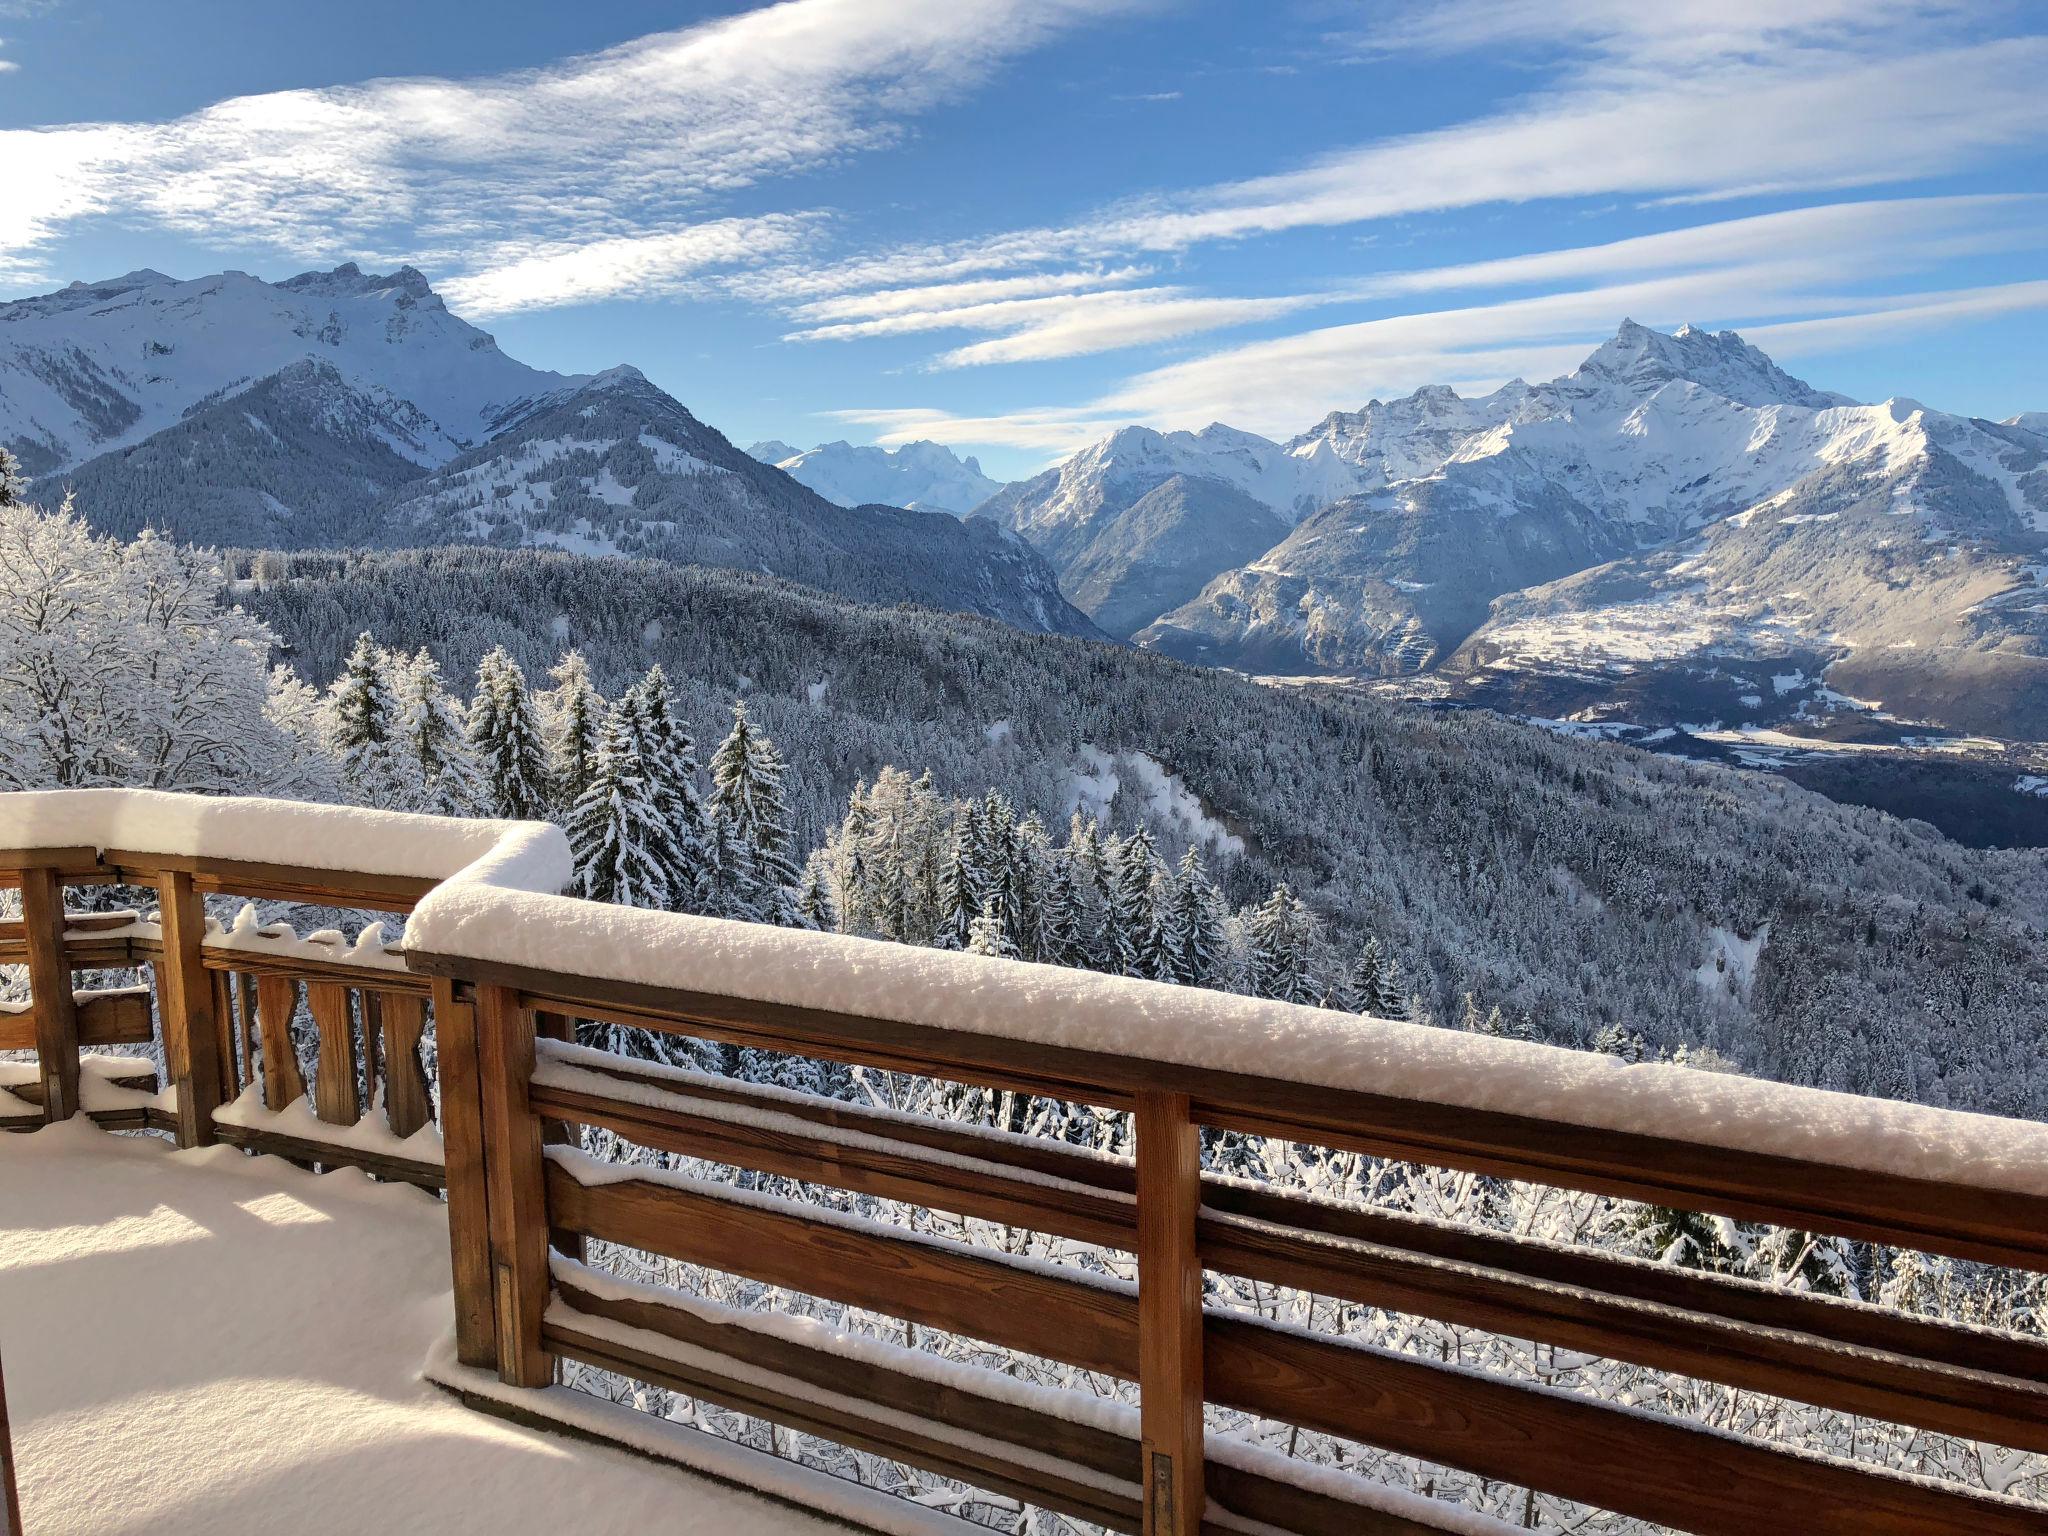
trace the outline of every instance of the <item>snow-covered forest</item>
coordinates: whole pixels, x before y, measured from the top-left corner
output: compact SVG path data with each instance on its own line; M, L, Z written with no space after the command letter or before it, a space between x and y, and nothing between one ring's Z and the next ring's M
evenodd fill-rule
M1002 954L1696 1064L2006 1113L2041 1114L2048 1095L2036 1044L2048 986L2038 949L2048 892L2036 857L1973 853L1913 825L1817 799L1773 779L1574 742L1479 714L1436 715L1286 692L1124 651L919 610L881 610L734 573L490 551L215 556L148 536L101 538L69 511L30 508L0 480L0 559L20 575L0 597L0 788L109 784L302 796L447 813L551 817L570 832L582 892L593 898ZM1222 1135L1207 1148L1214 1167L1353 1201L2001 1326L2038 1328L2043 1284L1962 1263L1413 1166ZM1214 1279L1211 1301L1755 1436L2048 1500L2048 1465L2021 1456L1425 1320ZM1114 1155L1128 1151L1121 1118L1083 1106L602 1031L586 1040L687 1067L1049 1136ZM739 1306L787 1311L1036 1382L1116 1395L1114 1383L710 1273L601 1248L592 1262ZM1270 1424L1231 1422L1231 1432L1519 1522L1590 1531L1638 1528L1540 1495ZM1068 1528L929 1478L656 1391L585 1372L580 1385L1015 1529ZM776 1180L754 1181L772 1192L1128 1279L1128 1256ZM653 1158L597 1135L593 1156Z

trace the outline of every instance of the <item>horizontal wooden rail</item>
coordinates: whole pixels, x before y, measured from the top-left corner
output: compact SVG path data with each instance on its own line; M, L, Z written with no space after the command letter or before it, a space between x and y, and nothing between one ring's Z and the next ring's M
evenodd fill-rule
M1191 1068L1097 1051L1050 1047L1004 1037L589 978L408 951L408 963L428 973L460 975L518 991L522 1007L1115 1107L1127 1107L1145 1089L1189 1094L1195 1119L1208 1126L1558 1186L1670 1208L1699 1211L1882 1242L1993 1264L2048 1271L2048 1197L1952 1184L1634 1133L1601 1130L1549 1120Z
M1228 1407L1436 1461L1691 1531L1751 1536L1758 1522L1796 1504L1813 1532L1993 1536L2042 1529L2040 1511L1822 1458L1806 1456L1570 1394L1302 1332L1212 1308L1203 1323L1209 1399ZM792 1203L668 1181L614 1176L586 1185L557 1157L546 1168L549 1220L588 1236L732 1273L1128 1380L1137 1377L1137 1299L1128 1289L1050 1274L1044 1266L860 1223L808 1215Z
M1197 1230L1203 1262L1212 1270L1549 1344L1808 1403L2048 1453L2048 1340L1915 1318L1895 1311L1280 1193L1207 1177ZM662 1150L1128 1250L1136 1245L1131 1165L1032 1138L967 1130L638 1065L600 1052L546 1047L530 1099L539 1113L604 1128ZM609 1098L555 1081L565 1075L582 1085L609 1079L632 1086L632 1100ZM1031 1179L1005 1171L1013 1156L1029 1158Z
M941 1379L747 1327L740 1318L715 1319L667 1302L644 1286L623 1297L616 1281L598 1291L571 1271L557 1281L558 1304L544 1324L544 1338L562 1355L961 1480L1118 1531L1138 1531L1139 1446L1136 1437ZM1212 1498L1236 1515L1311 1536L1432 1536L1442 1528L1212 1458L1205 1468ZM576 1314L632 1327L688 1347L689 1356L634 1347L580 1325ZM905 1418L967 1429L964 1436L945 1437L904 1425ZM1047 1459L1096 1474L1086 1479L1047 1473ZM800 1391L760 1386L764 1371L799 1385ZM730 1359L736 1368L722 1373L699 1353ZM821 1405L821 1392L839 1401ZM1211 1520L1204 1530L1227 1529Z

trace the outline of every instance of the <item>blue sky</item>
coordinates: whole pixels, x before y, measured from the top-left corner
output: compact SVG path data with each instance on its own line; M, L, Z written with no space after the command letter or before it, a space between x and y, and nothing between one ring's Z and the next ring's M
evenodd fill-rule
M1444 381L1469 391L1565 371L1622 319L1735 327L1821 386L1993 416L2048 406L2048 15L2040 5L1852 0L1450 0L1428 5L1280 0L801 0L778 6L354 1L345 7L230 0L0 0L0 298L149 265L185 277L232 266L271 278L351 259L375 269L411 262L517 357L570 372L630 361L736 440L947 441L1000 476L1025 473L1129 420L1186 428L1217 420L1284 437L1333 410Z

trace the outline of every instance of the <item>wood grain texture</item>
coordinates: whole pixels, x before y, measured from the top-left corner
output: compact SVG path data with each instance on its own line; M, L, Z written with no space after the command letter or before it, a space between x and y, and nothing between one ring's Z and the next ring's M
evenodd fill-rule
M428 1124L432 1117L430 1084L419 1055L426 1018L425 999L412 993L383 993L379 995L384 1049L387 1120L394 1134L407 1138Z
M441 1090L441 1126L444 1152L457 1352L462 1364L496 1372L498 1366L497 1347L477 1017L474 1001L458 997L452 981L434 982L433 1012Z
M549 1206L544 1186L541 1123L527 1100L535 1042L532 1016L506 988L480 987L476 1006L491 1262L500 1379L512 1386L539 1387L553 1383L553 1362L541 1343L540 1328L549 1293L548 1246Z
M1142 1434L1143 1536L1197 1536L1204 1512L1203 1272L1196 1245L1196 1217L1200 1202L1201 1170L1199 1141L1186 1096L1147 1091L1138 1096L1135 1116L1138 1197L1139 1371Z
M980 1034L408 951L408 963L429 974L463 975L517 989L530 1006L838 1060L1124 1108L1144 1089L1187 1093L1198 1124L1695 1210L1880 1241L1996 1264L2048 1271L2048 1197L1915 1178L1451 1105L1194 1068L1097 1051L1059 1048Z
M34 1039L42 1080L45 1120L56 1121L70 1118L79 1107L80 1020L72 986L73 979L63 940L65 922L62 885L53 871L38 869L24 872L21 882L24 933L33 1017Z
M804 1214L787 1202L742 1201L712 1186L688 1188L636 1179L586 1185L552 1161L546 1169L548 1207L554 1220L588 1235L907 1319L912 1322L1133 1380L1137 1369L1137 1304L1130 1290L1085 1282L993 1253L950 1243L897 1237Z
M177 1142L182 1147L206 1145L213 1141L213 1114L220 1104L221 1071L217 1055L213 989L200 959L205 923L203 900L189 872L173 869L158 878L163 948L157 967L161 1003L160 1013L167 1070L177 1091Z
M1211 1401L1444 1464L1706 1536L1757 1536L1797 1510L1801 1532L1822 1536L2041 1536L2045 1516L2035 1508L1767 1446L1684 1423L1413 1357L1311 1336L1251 1317L1210 1311L1205 1325L1205 1356Z
M306 984L307 1006L317 1033L318 1047L314 1086L315 1112L319 1119L338 1126L352 1126L361 1119L362 1110L355 1064L354 1025L349 989L331 982L321 981Z
M256 976L257 1023L260 1039L265 1108L278 1112L305 1095L306 1089L290 1027L299 1003L300 983L283 975L263 974Z

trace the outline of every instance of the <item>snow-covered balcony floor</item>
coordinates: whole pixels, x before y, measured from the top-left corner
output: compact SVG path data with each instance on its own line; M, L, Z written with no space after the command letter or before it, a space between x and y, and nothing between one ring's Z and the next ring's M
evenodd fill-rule
M26 1529L40 1536L186 1532L358 1536L364 1531L602 1536L658 1530L678 1536L822 1536L845 1528L724 1483L577 1440L521 1428L469 1408L422 1376L427 1364L448 1373L449 1275L444 1208L424 1193L347 1171L314 1176L281 1161L220 1148L180 1153L158 1138L119 1136L76 1122L0 1138L0 1340ZM725 1475L803 1499L805 1472L731 1446ZM836 1484L828 1494L842 1504L858 1491Z

